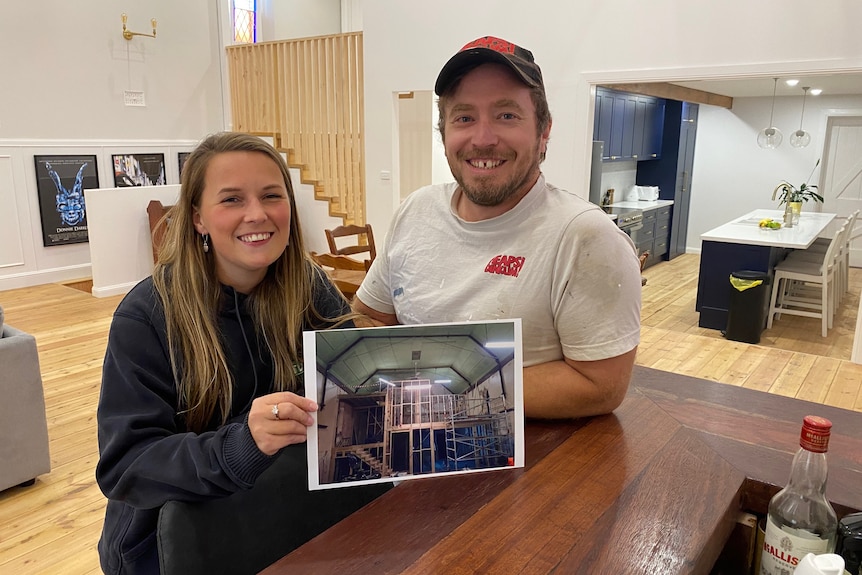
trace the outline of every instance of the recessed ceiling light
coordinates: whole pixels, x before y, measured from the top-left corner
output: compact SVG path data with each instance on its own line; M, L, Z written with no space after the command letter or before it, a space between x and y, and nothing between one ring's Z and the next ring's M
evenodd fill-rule
M787 86L793 87L797 85L799 81L798 79L789 79L785 81Z
M812 88L809 93L814 96L820 95L822 93L822 89L816 88Z

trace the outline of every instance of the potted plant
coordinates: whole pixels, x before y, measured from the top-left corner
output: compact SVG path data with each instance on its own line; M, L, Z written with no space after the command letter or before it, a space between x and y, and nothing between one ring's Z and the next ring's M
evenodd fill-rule
M798 187L785 180L778 184L773 192L772 199L780 198L779 205L786 204L786 214L792 215L793 223L797 222L801 209L802 203L811 200L822 203L824 199L817 191L819 186L808 184L814 172L819 165L821 159L818 159L807 180Z

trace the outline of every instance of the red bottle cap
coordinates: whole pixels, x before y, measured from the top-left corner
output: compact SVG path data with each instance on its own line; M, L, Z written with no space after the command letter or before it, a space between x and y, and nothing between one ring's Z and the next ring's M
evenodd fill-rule
M831 432L832 423L827 419L816 416L809 415L804 417L800 439L800 446L809 451L817 453L823 453L827 452L829 439Z

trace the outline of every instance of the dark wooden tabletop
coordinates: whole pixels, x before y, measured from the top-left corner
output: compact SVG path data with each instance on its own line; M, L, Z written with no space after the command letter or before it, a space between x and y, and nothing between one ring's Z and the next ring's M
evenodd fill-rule
M729 536L739 509L764 514L769 498L786 482L804 415L816 414L833 420L828 460L830 472L827 494L839 515L862 509L862 414L636 366L628 397L613 414L587 419L554 422L529 420L525 428L526 467L519 469L406 481L266 569L263 574L337 574L585 573L643 574L708 573Z

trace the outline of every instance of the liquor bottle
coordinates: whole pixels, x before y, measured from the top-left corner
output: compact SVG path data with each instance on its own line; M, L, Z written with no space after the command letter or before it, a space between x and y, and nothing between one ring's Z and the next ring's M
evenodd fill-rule
M760 575L790 575L803 557L809 553L819 554L832 553L835 548L837 529L837 516L825 496L827 473L826 453L832 424L829 420L811 415L804 417L800 440L800 448L793 459L789 481L769 502L767 521L760 565Z

